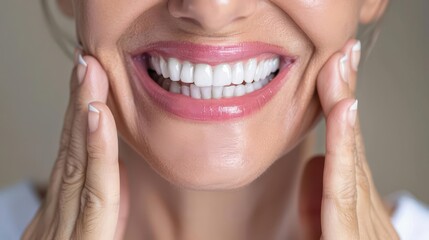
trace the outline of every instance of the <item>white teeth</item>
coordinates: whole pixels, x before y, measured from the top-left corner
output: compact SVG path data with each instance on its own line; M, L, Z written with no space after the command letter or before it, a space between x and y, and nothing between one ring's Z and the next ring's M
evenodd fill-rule
M200 88L201 90L202 99L211 99L212 95L212 87L208 86L210 87L202 87Z
M254 77L254 81L259 81L261 79L264 66L264 62L262 61L261 61L256 68L255 74Z
M261 88L266 85L271 81L275 74L272 74L257 82L243 84L224 86L212 86L200 87L193 84L187 85L183 85L179 82L159 77L160 80L158 81L162 88L172 93L180 94L196 99L216 99L236 97L242 96L253 92Z
M211 86L213 82L213 72L211 66L207 64L198 64L195 66L194 75L194 82L196 86L200 87Z
M245 89L244 85L237 85L235 88L234 92L234 96L243 96L246 92L245 93Z
M268 84L269 80L268 81L268 77L267 77L263 79L259 82L261 83L262 87Z
M160 66L162 74L164 78L168 78L170 77L167 63L164 59L165 58L160 57Z
M276 71L277 69L272 68L274 67L274 59L272 59L268 61L269 63L268 65L269 71L268 75L269 74L270 74Z
M201 63L199 64L194 64L188 61L181 61L176 58L170 58L166 59L158 55L151 56L148 66L153 70L163 79L169 79L174 82L187 83L192 83L199 87L210 87L214 86L219 87L224 87L232 84L239 85L249 83L254 83L269 78L270 74L279 70L280 62L280 57L275 57L258 61L256 58L251 58L245 62L227 63L223 63L213 67L208 64ZM152 77L159 85L163 86L163 82L156 77ZM219 90L217 90L215 96L212 88L213 97L218 98L220 97ZM260 85L253 86L254 90L263 86L265 84L258 84ZM249 89L245 88L245 92L250 91L250 86ZM173 86L174 91L177 91L177 87ZM190 95L192 95L192 91L189 89ZM229 90L227 90L227 96L229 96ZM236 90L240 93L242 90Z
M170 79L173 81L179 81L180 79L181 63L175 58L169 58L168 61L168 68L170 76Z
M231 76L232 78L231 68L229 64L220 64L214 68L213 77L213 86L226 86L231 84Z
M177 82L171 82L169 89L170 92L175 93L181 93L181 87L179 83Z
M275 58L273 61L273 65L272 72L274 72L278 70L280 66L280 62L279 58Z
M234 96L234 94L235 86L226 86L225 88L224 86L223 93L223 97L225 98L229 98Z
M217 99L218 99L222 98L223 88L225 87L219 86L214 86L212 90L212 98Z
M247 83L245 86L246 93L250 93L254 91L254 87L252 83Z
M184 95L189 97L190 95L190 87L188 86L181 86L181 93Z
M191 97L195 99L201 99L201 93L200 88L193 84L191 84L190 87L191 93Z
M181 72L181 81L185 83L193 83L194 79L194 65L187 61L186 60L183 64Z
M232 83L235 84L241 84L243 82L244 78L244 67L242 62L239 62L234 65L232 69Z
M271 73L270 60L265 60L264 63L264 71L262 71L262 75L261 79L265 79L268 75L269 74Z
M253 86L255 90L260 90L258 89L262 88L262 84L259 80L258 82L254 82L253 85Z
M256 59L250 59L246 64L244 70L244 79L246 83L249 83L253 81L255 75L257 64L257 63Z

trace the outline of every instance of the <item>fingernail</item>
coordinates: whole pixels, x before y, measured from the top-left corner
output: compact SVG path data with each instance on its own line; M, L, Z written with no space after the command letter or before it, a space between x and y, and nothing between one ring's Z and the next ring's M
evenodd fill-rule
M74 54L74 65L76 66L79 62L79 55L81 55L83 50L83 48L79 45L75 47Z
M343 81L348 82L348 73L347 68L348 56L346 53L340 60L339 69L340 67L340 74Z
M355 44L352 49L352 57L351 62L352 60L352 66L354 71L357 71L358 69L359 64L361 55L361 42L358 40Z
M348 120L351 127L354 127L356 122L357 111L358 107L358 100L354 100L356 101L349 107L348 114Z
M87 64L82 56L81 52L80 54L79 52L77 59L78 57L78 61L77 74L79 84L81 84L83 81L86 74L87 66Z
M90 104L88 106L88 128L90 133L97 131L99 123L99 115L100 111L96 108Z

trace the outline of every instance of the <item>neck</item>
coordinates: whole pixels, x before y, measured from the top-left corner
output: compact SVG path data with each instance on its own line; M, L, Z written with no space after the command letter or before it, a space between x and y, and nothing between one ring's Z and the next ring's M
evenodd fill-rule
M167 182L149 167L145 161L123 142L120 147L120 156L126 165L129 184L130 198L130 213L126 239L242 239L302 239L302 220L300 216L300 185L302 174L312 146L312 138L308 137L292 151L280 159L255 181L248 185L239 189L227 191L198 191L181 189Z

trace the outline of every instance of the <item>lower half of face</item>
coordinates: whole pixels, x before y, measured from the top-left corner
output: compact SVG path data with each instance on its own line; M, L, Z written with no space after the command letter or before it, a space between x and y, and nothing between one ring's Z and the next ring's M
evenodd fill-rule
M108 73L110 84L109 105L114 113L120 134L160 175L177 185L197 189L233 189L250 183L263 173L269 166L293 149L311 128L320 112L319 102L315 93L315 81L319 70L330 55L341 47L356 30L359 1L346 1L318 0L311 6L305 0L269 1L245 0L200 3L206 1L138 1L124 0L119 3L114 1L83 1L75 4L79 35L87 51L98 58Z

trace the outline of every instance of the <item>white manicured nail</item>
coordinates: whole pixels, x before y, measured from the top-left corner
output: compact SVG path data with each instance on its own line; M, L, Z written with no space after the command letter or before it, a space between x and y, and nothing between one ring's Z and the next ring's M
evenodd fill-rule
M343 81L348 82L348 74L347 67L348 57L346 53L340 60L339 62L340 74Z
M87 67L87 64L83 57L81 53L79 53L78 58L79 65L80 64L84 66Z
M348 112L348 119L350 126L354 127L356 122L357 113L358 105L358 100L354 100L356 101L349 107Z
M95 132L98 128L99 122L99 117L100 111L96 108L90 104L88 106L88 129L90 133L91 133Z
M78 63L79 63L77 67L77 74L78 82L80 85L83 81L85 77L88 64L86 62L80 52L78 55Z
M359 64L361 55L361 42L359 41L357 41L353 47L352 50L352 66L354 71L357 71L358 69Z

